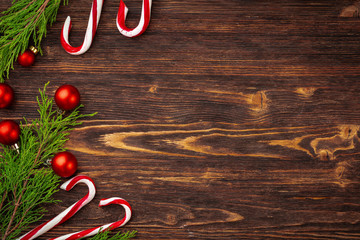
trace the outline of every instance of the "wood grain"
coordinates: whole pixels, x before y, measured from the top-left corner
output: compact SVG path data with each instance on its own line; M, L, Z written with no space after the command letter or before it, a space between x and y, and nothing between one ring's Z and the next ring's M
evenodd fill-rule
M118 206L96 207L101 198L116 196L125 198L133 206L134 216L124 230L138 230L138 239L360 239L360 162L360 143L359 139L360 119L359 17L341 16L345 8L355 5L357 1L281 1L205 0L195 1L154 1L151 22L146 33L135 39L128 39L119 34L114 24L119 2L105 1L98 31L90 50L82 56L71 56L64 52L59 41L60 30L67 15L72 16L73 24L70 40L73 45L81 45L90 9L90 1L78 0L60 8L58 22L51 27L43 46L44 53L32 68L22 68L16 64L8 81L15 89L17 99L13 108L0 112L0 117L16 119L36 117L36 102L37 90L50 80L49 93L53 94L57 87L65 83L76 85L82 93L83 113L99 112L73 131L67 146L79 159L79 174L86 174L95 180L98 191L95 200L70 220L46 234L43 239L115 221L124 214ZM45 206L49 210L44 219L49 219L83 195L87 187L79 186L68 192L59 192L54 196L63 202L56 206ZM136 26L140 14L141 0L125 1L130 10L127 25ZM0 11L10 5L10 1L1 1Z

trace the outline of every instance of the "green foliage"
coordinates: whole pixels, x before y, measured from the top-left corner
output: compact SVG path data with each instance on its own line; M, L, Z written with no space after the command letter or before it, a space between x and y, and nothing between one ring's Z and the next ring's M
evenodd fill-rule
M80 106L72 112L64 115L53 109L53 100L46 95L46 84L44 88L40 93L40 98L37 98L40 117L29 122L24 117L24 121L21 125L21 132L19 148L19 152L10 147L1 145L2 149L0 153L0 239L14 239L31 224L40 220L45 210L42 205L58 202L52 198L53 193L58 190L59 177L55 175L51 169L45 165L47 159L51 159L56 153L64 150L64 145L71 129L80 124L79 119L85 117L92 116L95 114L85 115L79 113Z
M137 232L135 231L128 232L124 233L119 232L116 234L112 236L109 236L110 231L103 231L94 236L95 237L90 238L90 240L127 240L135 237Z
M42 53L40 45L43 38L46 37L47 26L55 22L58 10L62 1L67 5L67 0L13 0L10 8L3 12L3 16L0 17L0 83L4 81L4 77L8 78L10 69L13 69L13 64L19 54L24 52L28 47L31 37L35 47Z

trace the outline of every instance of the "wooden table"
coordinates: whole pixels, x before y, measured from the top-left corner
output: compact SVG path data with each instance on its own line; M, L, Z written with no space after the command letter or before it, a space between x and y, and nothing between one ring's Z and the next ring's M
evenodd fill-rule
M74 46L82 44L92 1L70 1L68 6L60 7L57 23L51 27L43 44L44 56L37 56L36 64L30 68L22 68L16 64L7 81L16 90L16 102L12 109L0 112L2 118L20 119L37 117L35 97L46 82L50 81L49 94L53 94L57 87L66 83L75 85L82 93L83 113L99 112L96 116L85 120L83 125L73 131L67 146L79 159L78 174L85 174L94 179L98 191L94 200L70 220L40 238L45 239L114 221L125 214L119 206L97 207L100 198L117 196L127 199L133 207L133 218L121 231L136 230L139 239L360 239L360 143L358 134L360 127L360 40L360 19L338 17L343 9L355 1L310 1L283 0L265 1L226 0L194 1L154 0L150 26L141 37L130 39L119 34L115 22L119 1L105 1L98 30L92 46L86 54L72 57L62 49L59 37L62 25L67 15L72 16L73 24L70 40ZM44 206L49 210L44 219L49 219L84 195L86 186L78 186L70 192L60 191L54 196L62 201L58 206ZM141 0L126 0L129 9L128 26L136 26L140 16ZM10 0L1 0L0 10L4 10L11 4Z

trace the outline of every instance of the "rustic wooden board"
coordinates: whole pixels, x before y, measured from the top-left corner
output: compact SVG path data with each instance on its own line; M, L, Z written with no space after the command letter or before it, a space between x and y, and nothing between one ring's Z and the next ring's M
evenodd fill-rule
M44 56L38 56L34 67L26 69L16 65L8 81L16 90L16 104L9 110L1 111L1 118L18 119L36 117L36 102L37 90L50 80L49 93L53 94L57 87L65 83L73 84L81 90L84 113L99 112L96 116L87 120L72 133L67 147L76 154L79 161L79 174L86 174L95 180L98 191L95 200L70 220L46 234L42 239L53 237L114 221L124 213L116 206L100 208L96 205L101 198L119 196L129 201L134 211L133 218L123 230L137 230L139 239L360 239L360 233L360 143L359 139L360 105L359 63L360 57L360 18L343 18L339 16L344 7L351 5L355 1L280 1L211 0L154 1L151 23L144 35L134 39L128 39L119 34L115 24L118 2L105 1L98 31L91 48L86 54L79 56L67 55L59 43L60 30L67 15L73 18L72 45L81 45L90 9L90 1L78 0L60 8L57 23L52 26L43 44ZM49 206L45 219L49 219L83 195L87 187L79 186L69 192L59 192L55 196L63 202L56 206ZM135 27L140 14L141 0L126 0L130 10L128 24ZM10 1L1 0L0 11L10 5Z

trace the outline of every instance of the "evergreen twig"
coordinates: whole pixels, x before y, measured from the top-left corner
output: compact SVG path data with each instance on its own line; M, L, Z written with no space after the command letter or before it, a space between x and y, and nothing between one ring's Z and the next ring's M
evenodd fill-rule
M4 77L8 78L10 69L13 69L13 64L19 54L24 52L28 47L31 36L32 37L32 41L35 47L42 53L41 47L40 45L42 40L46 35L48 25L52 25L56 19L57 13L62 1L63 1L64 5L68 3L68 0L12 0L12 6L2 13L4 15L0 17L0 83L4 82Z
M78 121L80 118L92 116L95 114L80 114L79 111L80 106L68 115L64 115L53 109L53 100L46 95L46 84L44 88L40 93L40 98L37 98L40 117L29 122L24 117L24 121L21 125L21 131L19 153L10 147L1 145L2 149L0 155L0 239L13 239L26 229L29 224L39 221L46 210L41 206L46 203L57 203L51 196L58 190L59 177L54 174L52 170L44 165L47 159L51 159L57 152L64 151L64 145L71 129L76 126L82 123Z
M104 232L99 232L98 234L88 240L128 240L135 237L137 232L138 231L129 231L125 233L118 232L118 233L112 236L109 236L110 231L102 231Z

